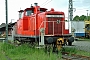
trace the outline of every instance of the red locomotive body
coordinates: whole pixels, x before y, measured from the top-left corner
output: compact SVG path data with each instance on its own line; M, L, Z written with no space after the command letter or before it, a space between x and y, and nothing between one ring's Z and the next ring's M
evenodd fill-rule
M69 35L69 29L65 29L65 16L64 12L56 11L55 12L53 8L49 11L48 12L46 8L39 8L41 7L36 4L34 7L32 5L31 8L27 8L24 10L20 10L19 13L19 20L17 22L16 27L17 25L16 30L16 36L14 37L21 37L19 38L23 37L34 38L38 40L39 38L40 36L41 38L41 33L44 33L44 37L48 37L43 39L47 40L48 38L49 37L55 37L52 39L54 40L56 40L58 38L63 37L68 37L66 36L71 37L71 35ZM56 38L56 39L53 39L55 38Z

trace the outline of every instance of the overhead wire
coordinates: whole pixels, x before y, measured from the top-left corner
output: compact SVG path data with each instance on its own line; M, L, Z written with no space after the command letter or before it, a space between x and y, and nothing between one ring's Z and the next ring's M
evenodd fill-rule
M41 6L43 7L44 6L51 2L53 0L48 1L50 0L46 0Z
M40 5L42 6L49 1L47 0L42 4Z

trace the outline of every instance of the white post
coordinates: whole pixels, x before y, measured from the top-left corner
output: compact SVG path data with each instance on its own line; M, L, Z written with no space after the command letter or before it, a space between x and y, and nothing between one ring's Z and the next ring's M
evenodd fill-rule
M13 25L12 36L12 43L14 43L14 39L15 31L15 27Z
M41 35L41 41L39 41L39 45L44 45L44 28L42 28L40 29Z
M3 43L5 43L5 40L3 40Z

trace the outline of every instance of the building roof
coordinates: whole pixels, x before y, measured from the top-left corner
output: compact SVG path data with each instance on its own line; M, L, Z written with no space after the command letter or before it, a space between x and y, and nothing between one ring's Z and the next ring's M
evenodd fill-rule
M3 22L0 26L0 31L4 31L6 27L6 24L4 23ZM16 22L12 23L10 23L9 22L8 27L10 27L14 26Z

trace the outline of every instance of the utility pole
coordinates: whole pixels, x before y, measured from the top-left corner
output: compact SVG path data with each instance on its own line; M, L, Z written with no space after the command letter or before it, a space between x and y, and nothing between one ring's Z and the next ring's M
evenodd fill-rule
M89 20L88 17L88 11L90 10L86 10L87 12L87 20Z
M73 1L71 0L69 0L69 6L68 10L69 16L69 20L72 21L73 19Z
M73 14L73 0L69 0L69 4L68 13L68 20L71 21L71 33L73 37L74 35L74 31L73 33L74 28L73 30L72 26Z
M8 42L8 7L7 0L5 0L5 4L6 12L6 42Z

